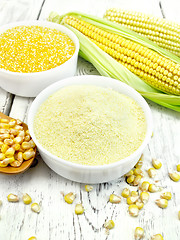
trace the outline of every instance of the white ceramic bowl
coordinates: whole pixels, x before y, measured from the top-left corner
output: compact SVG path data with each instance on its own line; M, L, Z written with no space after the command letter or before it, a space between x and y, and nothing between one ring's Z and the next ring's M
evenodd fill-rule
M71 180L84 183L97 183L110 181L119 177L120 177L129 171L137 162L149 141L151 137L152 133L152 118L151 111L148 105L144 99L140 94L133 89L127 85L117 80L100 76L90 76L85 75L81 76L78 76L65 79L53 84L41 92L36 98L32 104L29 111L28 118L28 125L30 133L33 139L37 146L41 156L48 166L57 173L62 176ZM145 138L141 146L131 155L124 159L114 163L106 165L92 166L82 165L70 162L62 159L52 154L42 147L42 145L38 142L34 133L33 126L34 118L36 113L40 106L48 97L61 88L65 87L71 85L94 85L107 88L105 87L111 88L132 98L141 106L145 114L146 119L147 123L147 130Z
M0 27L0 34L13 27L22 25L29 26L33 25L47 27L59 30L69 36L75 45L75 52L71 58L61 65L52 69L45 71L33 73L22 73L12 72L4 69L0 69L0 87L11 93L21 96L30 97L34 97L45 88L51 84L61 79L73 76L75 75L77 66L77 61L79 49L79 41L75 34L67 28L63 26L58 24L45 21L28 21L24 22L17 22L8 24Z

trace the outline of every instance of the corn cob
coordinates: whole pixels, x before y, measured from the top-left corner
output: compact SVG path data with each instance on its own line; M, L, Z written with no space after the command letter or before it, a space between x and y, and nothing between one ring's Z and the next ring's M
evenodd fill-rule
M161 105L180 112L180 59L171 53L161 48L148 39L138 35L138 34L127 29L118 24L109 21L104 19L89 15L75 12L60 16L56 13L52 12L47 20L54 22L59 23L64 25L75 33L79 39L80 43L80 50L79 55L94 65L101 75L115 78L129 85L138 91L143 96Z
M126 39L116 34L111 33L84 21L79 18L75 17L68 16L64 19L64 23L65 23L75 28L79 31L85 35L92 41L100 48L118 61L132 72L140 77L149 84L154 87L164 92L172 94L180 95L180 68L179 64L177 64L155 52L139 44Z
M146 37L157 44L161 47L171 52L180 57L180 25L177 24L168 20L156 17L138 12L119 9L115 8L112 8L107 10L104 16L104 18L105 18L109 20L120 24L136 32L141 35Z

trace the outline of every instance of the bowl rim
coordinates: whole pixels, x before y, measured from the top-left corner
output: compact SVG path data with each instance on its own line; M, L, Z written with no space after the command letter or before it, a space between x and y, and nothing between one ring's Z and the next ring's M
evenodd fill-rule
M85 170L102 170L114 168L125 163L130 162L135 158L141 155L149 142L151 138L153 130L153 120L151 110L149 106L143 97L135 90L131 87L124 83L118 80L107 77L96 75L81 75L77 76L71 77L64 79L52 84L39 93L37 97L34 100L29 110L28 115L28 127L32 138L35 143L40 150L49 157L50 161L58 162L66 166L71 167L78 169ZM129 156L118 161L112 163L100 165L85 165L72 162L61 158L54 155L44 148L38 141L34 133L33 128L34 117L41 104L51 95L56 92L60 89L67 86L74 85L67 82L77 80L84 77L91 80L95 78L101 81L105 81L104 80L113 82L118 85L132 93L136 97L132 97L140 106L139 101L141 101L141 106L145 115L147 124L147 129L145 138L139 148L135 151ZM83 84L86 85L91 85L100 86L95 84ZM84 85L82 84L73 84L76 85Z
M43 74L49 73L53 72L56 68L60 69L62 68L71 61L78 55L79 49L80 47L79 40L72 30L64 26L53 22L38 20L31 20L29 21L22 21L14 22L0 26L0 35L7 30L18 26L42 26L54 29L56 29L63 32L65 34L72 40L75 46L75 51L73 55L66 61L60 65L50 69L44 71L38 72L22 73L24 72L14 72L1 68L0 69L0 73L6 74L19 76L24 77L26 76L27 77Z

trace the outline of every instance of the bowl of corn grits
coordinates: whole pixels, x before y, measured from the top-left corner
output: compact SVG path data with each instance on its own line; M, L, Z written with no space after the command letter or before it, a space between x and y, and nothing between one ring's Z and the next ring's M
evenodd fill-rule
M148 105L141 95L129 86L117 80L100 76L88 76L85 75L68 78L60 81L48 87L39 94L31 105L28 116L28 125L30 133L44 161L53 171L66 178L75 181L85 183L98 183L110 181L122 176L130 170L136 164L149 141L152 134L152 118L151 111Z
M79 46L79 41L75 34L67 28L58 24L45 21L28 21L22 22L11 23L0 27L0 86L7 91L20 96L29 97L35 97L38 93L51 84L63 78L74 76L76 71Z

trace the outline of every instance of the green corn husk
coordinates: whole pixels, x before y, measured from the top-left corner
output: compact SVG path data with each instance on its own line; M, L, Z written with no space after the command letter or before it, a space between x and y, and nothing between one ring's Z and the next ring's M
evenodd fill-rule
M146 38L137 34L130 30L120 25L101 18L80 13L76 12L69 13L61 16L56 13L52 12L47 20L64 25L75 33L79 40L80 44L80 50L79 55L88 61L92 63L101 75L114 78L119 80L127 84L132 87L136 90L144 97L154 102L163 106L174 110L180 112L180 96L173 95L164 93L152 87L146 83L136 75L129 71L129 70L106 53L84 35L80 32L74 28L63 22L63 18L67 16L72 16L77 17L96 26L108 31L119 35L128 39L139 43L155 51L179 64L180 64L180 58L165 50L161 48L157 45Z

